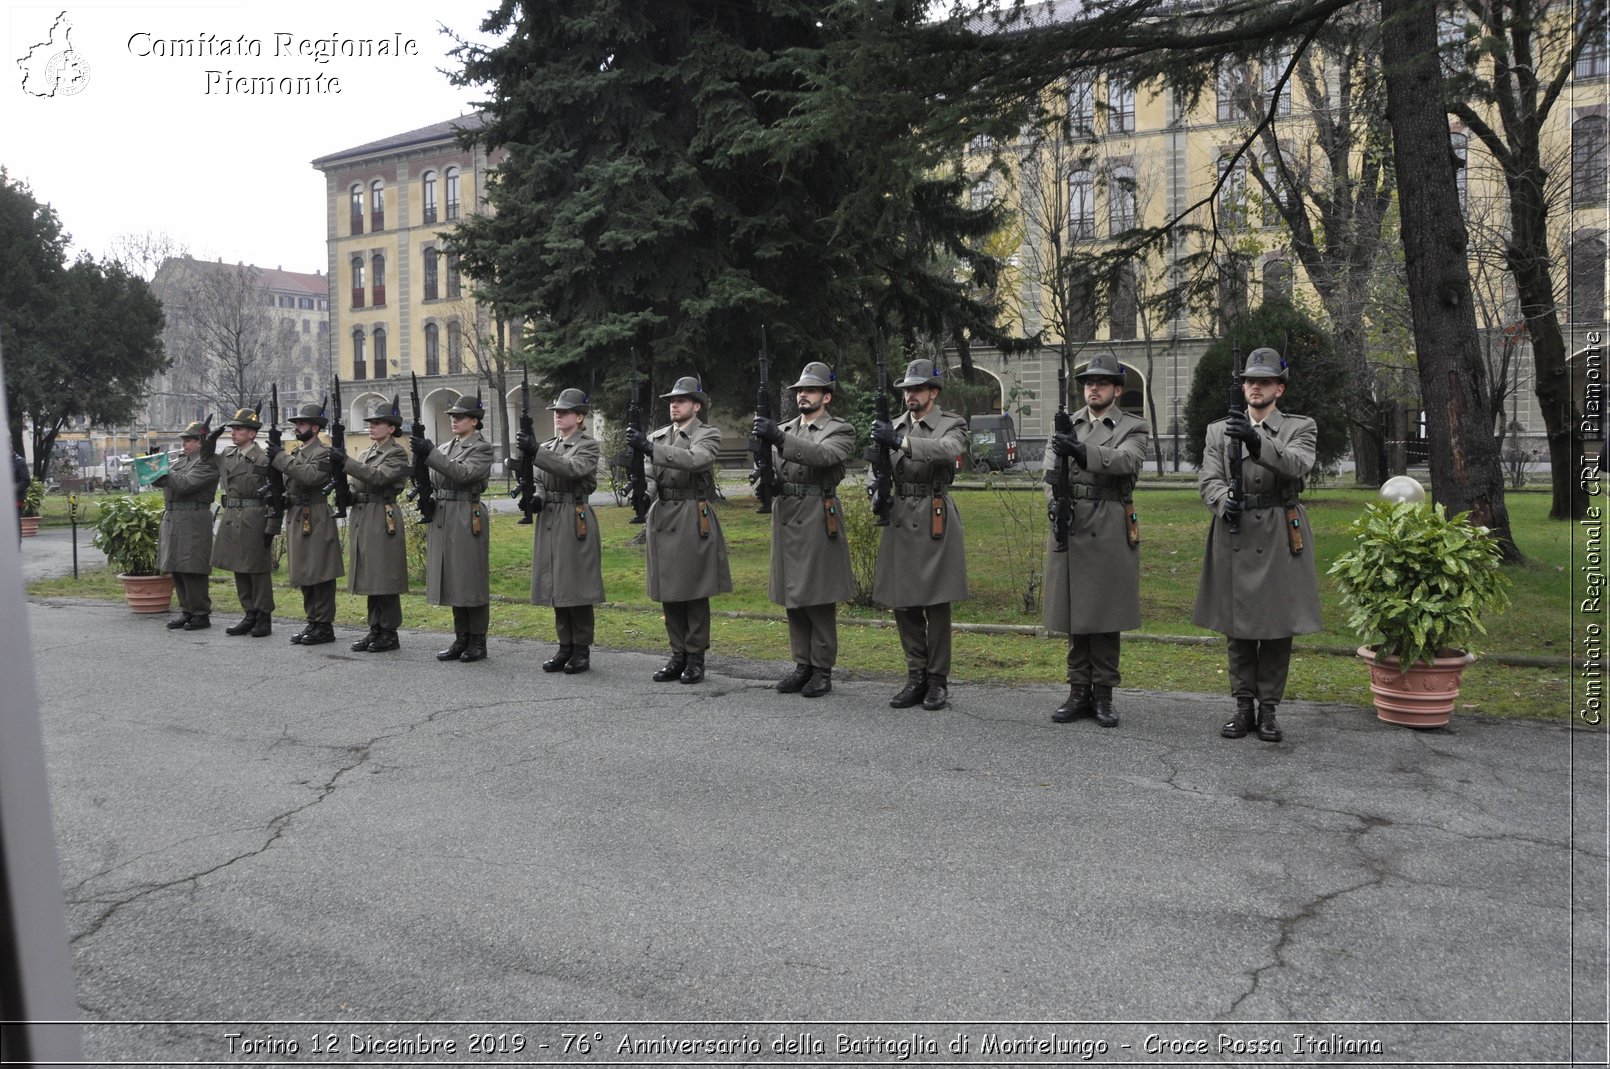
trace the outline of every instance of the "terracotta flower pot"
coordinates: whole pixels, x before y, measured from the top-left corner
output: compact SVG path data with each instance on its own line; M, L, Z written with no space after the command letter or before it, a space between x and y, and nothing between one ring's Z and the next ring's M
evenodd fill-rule
M40 527L41 517L37 516L20 516L21 537L32 537L37 536Z
M1381 663L1375 663L1375 649L1361 645L1356 655L1368 663L1371 676L1371 690L1379 719L1388 723L1419 728L1446 726L1449 720L1460 690L1463 669L1476 660L1472 654L1458 652L1438 657L1432 662L1421 662L1411 665L1407 672L1399 672L1397 659L1390 656Z
M169 613L174 584L172 575L142 576L119 574L118 578L122 581L127 601L133 613Z

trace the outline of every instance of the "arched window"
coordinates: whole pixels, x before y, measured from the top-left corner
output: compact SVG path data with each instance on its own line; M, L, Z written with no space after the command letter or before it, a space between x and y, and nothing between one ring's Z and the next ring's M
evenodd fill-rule
M1093 172L1082 170L1073 173L1069 179L1069 201L1070 237L1077 239L1095 238L1095 185Z
M360 184L355 184L350 187L349 193L350 201L350 234L359 235L363 233L364 190Z
M1569 320L1576 323L1595 324L1604 322L1606 317L1605 295L1607 246L1601 236L1586 235L1572 242L1570 269L1570 299Z
M1217 212L1219 226L1240 227L1246 223L1246 178L1245 163L1237 160L1232 167L1233 154L1225 153L1218 159L1218 172L1223 180L1219 191Z
M372 276L371 282L373 305L378 307L386 305L386 267L384 253L376 252L371 256Z
M1290 262L1282 259L1273 259L1265 262L1263 275L1264 299L1267 303L1270 299L1289 301L1292 295L1292 274Z
M992 201L993 189L991 183L986 179L973 185L970 191L969 203L972 210L978 211L986 209Z
M424 300L436 300L439 295L439 253L434 247L428 247L424 251L423 294Z
M435 171L426 171L421 178L422 223L426 225L436 224L437 220L437 176Z
M361 380L367 378L367 366L365 352L365 337L362 328L355 328L352 332L353 361L352 368L352 379Z
M1109 337L1113 340L1133 340L1137 335L1136 327L1138 307L1135 274L1132 265L1125 264L1115 271L1111 280Z
M376 326L373 331L373 365L375 378L386 378L389 373L387 335L384 327Z
M1094 133L1094 77L1086 72L1072 76L1068 97L1068 122L1070 136L1076 139L1090 139Z
M384 186L381 180L375 179L370 186L370 215L371 229L377 232L384 229Z
M1261 170L1266 186L1260 184L1261 200L1261 225L1265 227L1279 226L1283 223L1278 196L1281 190L1279 167L1273 159L1266 159L1262 164Z
M1137 208L1137 195L1134 169L1126 164L1112 167L1109 178L1108 198L1110 234L1115 235L1134 226L1136 222Z
M351 260L351 307L356 308L361 308L365 306L364 260L362 255L354 255Z
M455 253L449 253L446 257L446 296L451 299L459 297L461 293L461 282L459 268L459 256Z
M448 167L445 171L445 183L446 219L450 221L459 218L460 208L460 175L457 167Z
M425 356L425 372L429 377L441 374L440 363L440 343L438 326L434 323L427 323L424 328Z
M1572 205L1580 207L1603 207L1606 199L1607 137L1606 119L1601 116L1586 116L1572 124Z
M463 372L462 351L462 327L458 320L449 321L447 328L448 340L448 374L459 374Z
M1068 297L1068 319L1067 332L1069 341L1093 341L1096 333L1096 295L1094 287L1088 278L1077 278L1070 282Z
M1135 128L1135 89L1133 84L1116 78L1110 78L1108 86L1108 125L1109 133L1124 133L1133 132Z

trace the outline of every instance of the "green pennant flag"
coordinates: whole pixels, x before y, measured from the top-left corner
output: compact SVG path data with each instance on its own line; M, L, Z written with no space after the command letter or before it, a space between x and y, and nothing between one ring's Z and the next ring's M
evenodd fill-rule
M150 485L155 479L169 472L169 460L167 452L159 452L151 455L132 458L137 488L143 488Z

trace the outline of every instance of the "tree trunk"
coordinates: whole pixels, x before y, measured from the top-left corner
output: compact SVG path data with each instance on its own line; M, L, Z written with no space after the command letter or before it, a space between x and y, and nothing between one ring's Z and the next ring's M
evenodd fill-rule
M1441 106L1444 94L1437 52L1437 9L1423 0L1387 0L1382 10L1389 27L1383 37L1383 54L1401 208L1402 233L1420 382L1428 419L1431 477L1436 499L1453 511L1469 511L1474 523L1490 528L1503 545L1506 560L1521 559L1511 531L1504 491L1503 471L1489 423L1490 400L1486 371L1478 340L1467 256L1467 238L1459 206L1447 122Z

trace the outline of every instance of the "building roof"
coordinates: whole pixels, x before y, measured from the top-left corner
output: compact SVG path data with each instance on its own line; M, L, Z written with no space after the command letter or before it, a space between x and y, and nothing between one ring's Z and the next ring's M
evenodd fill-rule
M413 147L452 139L458 130L478 130L484 123L483 113L475 112L350 148L319 157L311 161L312 166L322 170L333 164L346 160L394 152Z
M256 270L264 288L275 291L300 293L322 296L328 296L328 279L321 272L309 273L286 271L280 268L266 268L238 263L231 265L220 261L199 260L191 257L175 257L164 261L157 274L167 279L176 269L185 269L198 276L220 270Z

